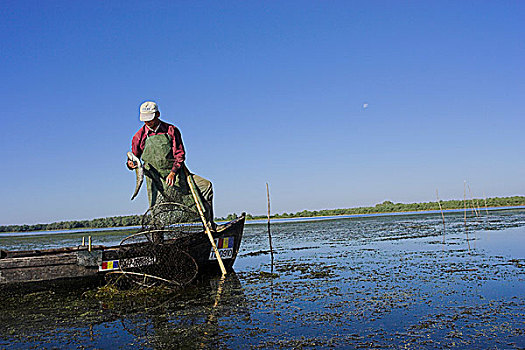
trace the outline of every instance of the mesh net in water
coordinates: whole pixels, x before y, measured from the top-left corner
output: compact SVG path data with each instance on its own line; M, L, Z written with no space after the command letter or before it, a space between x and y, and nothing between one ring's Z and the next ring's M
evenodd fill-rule
M123 288L145 288L162 285L171 288L179 288L191 283L197 275L199 267L188 251L189 246L188 242L191 236L202 232L203 228L199 215L194 209L178 203L162 202L150 208L142 217L142 227L140 231L123 239L120 244L119 251L119 270L109 275L109 282Z

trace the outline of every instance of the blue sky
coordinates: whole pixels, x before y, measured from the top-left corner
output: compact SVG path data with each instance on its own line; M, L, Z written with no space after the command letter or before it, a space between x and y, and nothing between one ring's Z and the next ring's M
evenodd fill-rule
M442 199L455 199L463 197L463 181L467 180L474 196L525 195L525 139L522 134L525 126L525 1L510 1L166 1L138 2L128 1L3 1L0 11L0 97L3 132L0 143L3 154L0 196L0 224L36 223L143 213L147 207L145 187L133 202L129 200L134 188L134 175L123 166L133 133L139 128L138 107L143 100L157 100L163 119L180 127L187 152L187 167L214 182L216 216L243 212L266 213L266 181L270 184L273 213L372 205L387 200L398 202L433 201L438 188Z

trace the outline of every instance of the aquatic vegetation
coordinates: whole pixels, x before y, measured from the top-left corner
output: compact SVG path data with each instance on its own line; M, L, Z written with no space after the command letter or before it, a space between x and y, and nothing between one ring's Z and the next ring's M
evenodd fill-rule
M70 294L45 292L12 298L3 298L0 316L0 348L7 346L18 348L37 347L206 348L251 349L282 348L287 349L354 348L523 348L525 344L525 247L525 209L493 213L480 219L470 216L467 225L471 250L468 249L462 215L447 215L445 244L442 243L442 224L440 215L407 216L337 220L326 222L276 224L272 226L275 261L272 269L267 248L266 226L248 225L235 269L237 273L222 280L218 278L204 279L182 291L170 294L160 290L131 291L128 295L111 287Z
M169 296L174 294L174 290L163 286L156 286L148 288L141 288L125 289L119 288L113 284L108 284L93 290L86 291L83 295L86 298L96 298L102 301L117 300L123 301L131 299L152 298L157 298Z

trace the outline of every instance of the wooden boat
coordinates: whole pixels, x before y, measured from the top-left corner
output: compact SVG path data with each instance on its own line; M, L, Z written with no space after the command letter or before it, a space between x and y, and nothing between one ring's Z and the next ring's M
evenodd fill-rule
M21 251L0 251L0 288L16 286L23 287L31 285L41 286L63 282L70 284L75 282L91 284L104 281L105 275L112 272L118 272L126 265L128 271L132 271L134 266L149 265L155 266L163 263L148 256L147 247L152 244L138 243L128 244L108 247L97 245L90 246L67 247L54 249ZM199 274L213 274L220 273L220 269L209 239L205 232L199 232L183 239L167 239L162 244L163 253L176 260L177 254L189 255L197 266ZM235 220L220 226L217 232L213 232L214 239L227 271L231 271L241 244L245 218L244 214ZM133 251L131 255L122 250Z

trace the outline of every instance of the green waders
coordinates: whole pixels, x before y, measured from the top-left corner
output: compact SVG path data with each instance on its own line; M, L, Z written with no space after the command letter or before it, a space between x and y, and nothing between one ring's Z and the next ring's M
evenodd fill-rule
M145 171L149 203L151 207L160 202L176 202L194 209L195 205L186 177L182 168L176 172L174 186L169 186L165 180L172 168L174 160L172 154L172 142L169 134L160 134L146 137L145 146L142 156ZM191 174L198 189L199 194L203 200L205 216L209 222L213 222L213 211L212 207L213 193L211 182L197 175Z

